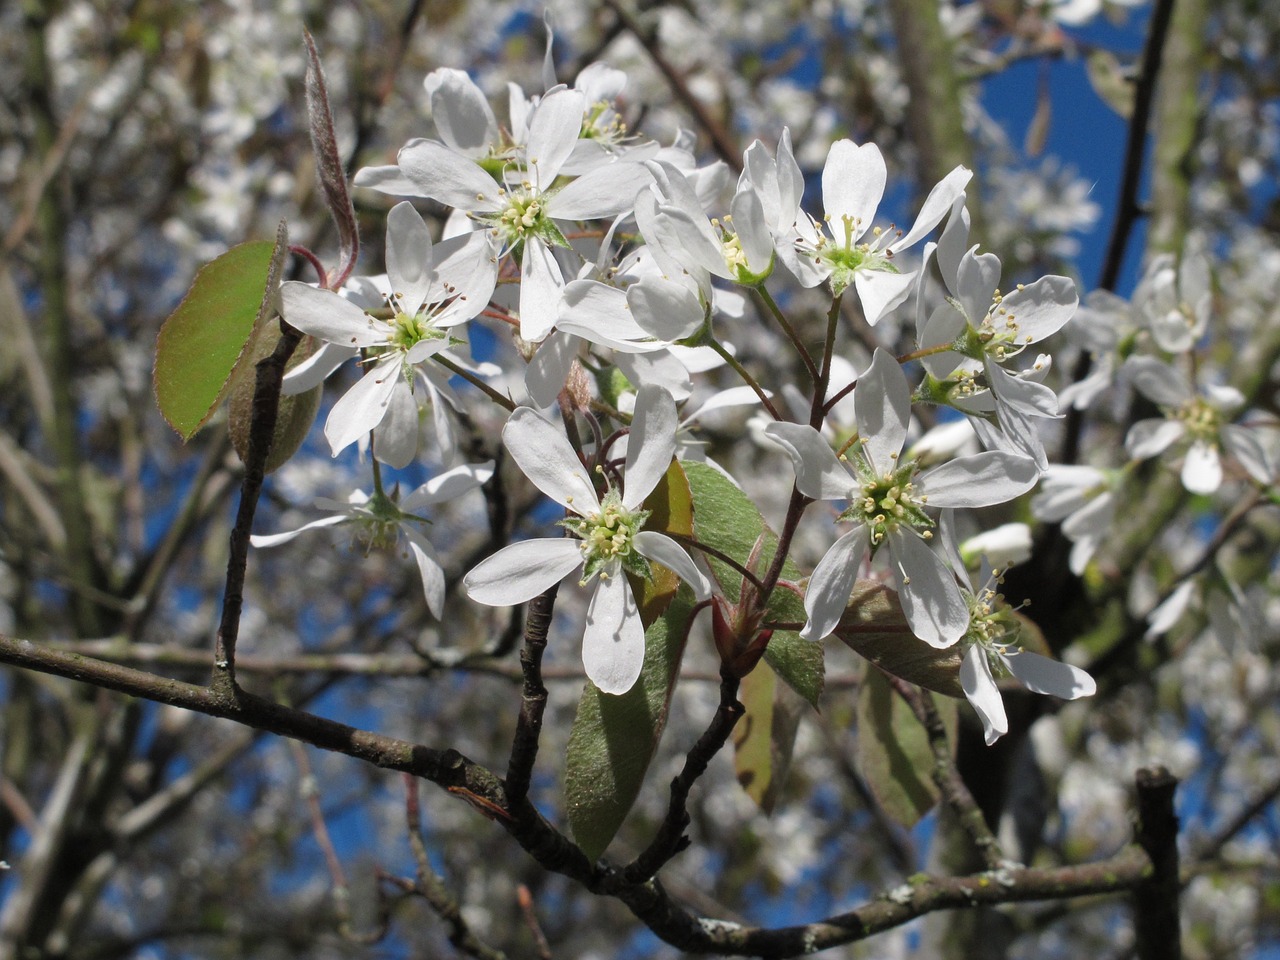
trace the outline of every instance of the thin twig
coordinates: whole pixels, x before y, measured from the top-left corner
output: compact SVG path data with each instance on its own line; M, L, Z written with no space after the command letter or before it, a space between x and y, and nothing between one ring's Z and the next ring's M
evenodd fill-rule
M301 333L280 318L282 333L273 353L257 363L245 472L236 519L231 535L222 616L215 643L214 660L214 684L226 683L235 689L235 650L242 607L251 531L258 501L265 478L265 465L273 440L285 367L301 339Z
M689 110L696 122L707 134L717 155L738 174L742 173L743 163L741 151L723 125L713 117L708 109L694 94L686 81L666 57L660 47L654 32L644 27L623 0L603 0L606 4L642 45L671 88L677 99Z
M406 774L404 778L406 793L406 821L410 845L417 868L415 891L421 895L449 927L449 942L466 955L484 960L505 960L505 954L482 942L470 928L462 914L457 900L448 890L443 880L432 868L422 832L417 780Z
M522 701L509 759L505 783L508 796L513 803L522 802L527 795L536 758L548 693L541 675L541 663L553 617L555 600L559 587L557 583L530 601L527 609L524 642L520 657L523 680Z
M934 758L932 777L943 797L974 845L988 870L999 870L1007 865L1001 849L982 812L956 766L945 727L933 701L932 694L887 673L890 683L910 708L925 729Z
M672 781L667 815L649 846L621 871L621 877L627 884L648 881L668 861L691 843L684 831L691 821L686 807L690 790L705 771L710 761L723 747L745 709L737 697L740 679L725 669L722 673L719 705L710 723L688 754L681 772Z

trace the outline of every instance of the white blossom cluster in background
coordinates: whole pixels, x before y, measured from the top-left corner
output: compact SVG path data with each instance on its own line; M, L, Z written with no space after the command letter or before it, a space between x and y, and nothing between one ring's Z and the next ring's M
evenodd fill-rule
M541 8L522 2L440 5L407 40L399 78L378 106L400 10L233 2L166 37L161 57L140 42L110 61L101 47L120 33L113 4L63 3L50 36L61 116L89 103L66 163L71 175L104 163L66 242L82 337L128 345L85 355L89 430L152 405L138 365L200 263L288 217L295 240L328 255L301 118L301 23L312 26L326 64L344 159L357 145L353 103L379 122L358 153L364 272L339 292L287 285L286 315L332 342L291 382L294 391L328 378L323 427L274 478L260 546L301 538L262 557L246 615L246 654L299 654L321 635L337 649L363 650L374 625L431 657L462 659L508 626L507 605L562 578L549 665L625 690L638 668L634 583L672 569L697 597L724 592L696 545L647 532L644 501L669 456L717 464L780 530L793 480L810 503L791 542L806 619L788 626L826 645L830 674L862 669L829 634L853 578L879 577L899 591L914 631L941 650L964 650L962 679L989 742L1001 735L1016 687L1074 697L1093 688L1083 671L1028 650L1018 596L1001 597L1000 575L1027 555L1027 532L987 529L1015 517L1069 537L1072 569L1094 589L1129 591L1117 601L1142 623L1144 648L1167 658L1142 695L1081 701L1036 723L1035 751L1060 808L1041 852L1073 862L1110 853L1129 838L1127 783L1135 767L1162 761L1208 795L1241 799L1276 770L1262 717L1273 711L1280 583L1274 560L1235 543L1200 565L1211 522L1254 498L1274 501L1280 437L1264 386L1239 383L1238 365L1277 325L1275 232L1237 227L1266 190L1280 112L1241 80L1216 88L1194 164L1230 173L1196 188L1198 237L1181 252L1148 258L1132 294L1086 293L1072 319L1079 232L1108 217L1092 181L1053 157L1029 160L966 84L966 124L980 150L974 181L960 169L902 214L906 178L919 159L902 131L908 99L883 5L843 0L767 16L758 5L702 1L653 13L660 49L734 140L749 143L741 179L696 151L688 114L640 41L585 4L551 3L555 65L570 85L547 79ZM860 891L876 873L882 832L839 784L850 709L838 687L801 726L790 777L792 802L766 821L719 765L707 772L708 814L693 825L699 839L759 851L759 865L693 848L670 881L691 899L734 870L757 904L780 883ZM349 705L391 720L406 738L443 727L470 756L492 756L490 733L458 718L511 694L503 680L469 676L438 698L407 682L352 692ZM1222 956L1249 956L1248 931L1262 911L1248 871L1274 863L1274 845L1257 830L1226 849L1239 875L1194 881L1182 902ZM471 808L448 800L430 811L428 829L460 850L445 865L478 929L506 923L513 878L482 868L510 851L476 829ZM259 755L245 781L264 801L253 821L222 826L238 795L228 789L196 807L224 844L240 831L266 842L300 834L290 754L274 748ZM216 881L177 840L112 884L152 905L120 929L132 935L182 902L197 905ZM1226 4L1215 14L1227 52L1246 64L1265 61L1280 7ZM1028 5L1019 29L1053 41L1070 64L1074 29L1129 4L1079 0ZM1115 558L1154 480L1191 507L1140 560ZM684 682L651 782L667 781L701 725L714 686ZM979 73L1011 53L989 50L991 4L945 4L959 62ZM847 287L817 420L809 373L756 283L761 282L819 368L833 286ZM340 806L364 790L380 804L373 844L388 863L403 849L403 796L363 779L327 799ZM28 168L7 111L0 118L0 220L20 221ZM1011 956L1079 955L1089 929L1110 950L1115 919L1095 915L1070 934L1028 935ZM199 646L216 611L185 596L165 601L166 640ZM562 757L581 682L553 682L543 754ZM516 554L502 555L480 485L506 476ZM0 554L0 629L11 631L24 597L23 572ZM17 90L18 4L0 11L3 87ZM136 428L162 471L179 471L170 434L147 422ZM1088 418L1079 459L1055 464L1067 414ZM1195 844L1235 811L1181 811ZM614 956L617 946L593 924L580 924L584 955ZM328 909L323 884L289 890L290 905ZM752 58L766 45L797 52L784 72ZM715 673L710 641L690 644L690 668ZM533 785L542 810L563 802L552 776ZM984 222L970 239L964 204L982 191ZM238 877L233 846L218 846L212 872ZM660 819L666 797L646 790L636 817ZM1082 643L1062 655L1083 666L1098 652ZM321 776L342 784L352 768L335 762ZM908 955L906 934L874 955ZM1081 355L1089 376L1068 386Z

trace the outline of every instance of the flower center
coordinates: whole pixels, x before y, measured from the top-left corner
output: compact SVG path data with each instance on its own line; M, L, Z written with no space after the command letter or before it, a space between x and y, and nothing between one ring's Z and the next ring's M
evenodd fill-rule
M1197 397L1187 402L1176 414L1177 418L1184 423L1187 433L1192 439L1206 442L1216 446L1223 419L1221 411L1203 398Z
M584 569L580 584L585 586L597 573L603 578L614 572L608 568L617 566L641 576L648 576L648 562L634 550L633 540L649 515L649 511L628 509L623 503L617 491L612 489L605 494L599 510L581 517L569 517L560 523L581 538L580 549L584 557Z
M1006 676L1009 672L1002 655L1020 649L1019 638L1021 631L1021 624L1015 614L1014 608L1010 607L996 589L999 579L994 573L990 582L975 595L967 595L970 615L970 622L964 639L967 643L981 645L994 677Z
M816 249L812 252L815 258L827 266L831 273L830 282L834 295L839 295L853 283L857 270L870 270L896 273L900 272L892 261L892 252L878 246L881 235L879 228L873 230L874 242L853 244L854 225L848 216L844 220L845 236L843 244L835 241L821 241Z
M903 524L929 538L934 523L924 511L925 498L915 497L913 481L917 468L916 461L909 461L891 472L878 477L858 458L856 462L861 483L850 492L850 505L838 520L865 524L871 530L871 545L873 550L882 543L887 536Z
M508 243L513 245L524 240L530 235L542 232L548 223L542 198L532 191L531 185L526 185L525 191L509 196L508 206L497 215L497 224Z

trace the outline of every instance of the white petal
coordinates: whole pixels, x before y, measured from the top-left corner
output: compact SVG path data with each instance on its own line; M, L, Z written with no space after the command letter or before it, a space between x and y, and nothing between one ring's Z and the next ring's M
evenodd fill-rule
M403 512L413 514L425 507L449 501L458 497L467 492L480 486L492 477L494 466L494 460L476 464L462 464L434 477L403 498L399 506Z
M692 393L692 387L689 369L675 357L672 349L641 353L625 353L615 352L614 363L632 384L648 384L662 387L678 401L683 401Z
M763 207L759 196L749 183L744 183L737 191L732 202L732 224L747 260L748 270L758 275L767 271L773 259L774 247L772 237L766 224Z
M1000 693L991 674L989 665L981 647L975 643L966 653L960 669L961 684L966 696L983 722L985 743L990 746L1008 731L1007 718Z
M265 548L280 545L293 539L305 531L331 526L345 522L352 519L344 513L309 522L294 530L270 535L252 535L250 539L251 545L258 548Z
M536 108L530 121L526 152L527 161L533 172L533 181L542 190L549 188L571 153L580 131L586 104L585 96L581 92L565 88L543 97Z
M1029 652L1023 651L1006 656L1005 660L1011 672L1026 688L1036 693L1050 695L1069 700L1092 695L1096 692L1096 682L1087 672L1074 666Z
M282 312L286 320L296 328L323 341L350 348L375 345L385 342L386 334L381 325L374 325L364 311L354 304L333 292L322 290L304 283L290 281L281 284L280 291Z
M914 224L907 235L891 244L892 249L896 252L909 248L925 236L940 222L963 192L973 175L972 171L962 166L957 166L933 187L922 206Z
M564 287L557 323L559 329L573 328L575 334L593 343L604 346L620 346L635 349L625 341L646 340L652 336L636 320L628 308L629 292L595 280L573 280ZM633 284L630 289L635 289L638 284Z
M423 588L425 600L432 615L438 619L441 617L444 606L445 594L445 577L432 546L418 530L404 525L403 529L418 567Z
M553 405L564 386L580 343L579 339L556 329L540 343L525 372L525 387L533 403L541 409Z
M469 597L480 603L493 606L509 606L527 601L559 582L583 563L579 540L565 538L519 541L504 548L478 565L465 575L463 583Z
M325 434L335 456L348 445L374 429L385 416L393 391L402 389L408 392L407 384L402 383L402 365L397 360L377 364L340 398L331 410L325 426Z
M406 466L416 457L419 441L420 427L418 402L406 384L405 388L393 388L388 397L384 414L374 433L374 452L377 460L398 469Z
M1129 376L1137 389L1154 402L1164 407L1179 407L1193 396L1191 387L1184 375L1178 370L1153 357L1143 356L1135 356L1128 359L1121 370Z
M521 337L530 342L538 342L544 339L555 325L559 311L564 283L563 275L552 250L538 238L532 237L526 240L522 261L519 304Z
M668 536L655 531L640 531L635 535L633 542L636 550L643 556L668 568L691 586L696 597L700 601L708 599L711 594L711 584L707 577L699 570L686 550Z
M638 194L650 180L650 174L643 164L628 162L615 162L595 169L577 178L551 197L547 206L548 215L556 219L581 220L615 217L632 209Z
M1011 500L1030 490L1039 479L1040 471L1032 459L1004 452L985 452L952 460L928 471L919 477L917 481L920 493L927 496L929 505L934 507L965 508L990 506Z
M512 414L502 432L505 445L524 473L537 488L557 502L581 514L599 508L599 501L587 471L563 432L531 408L522 406Z
M684 417L682 423L688 423L696 420L705 414L713 411L738 406L757 405L761 402L759 395L754 388L745 385L721 390L713 394L694 412ZM766 395L772 396L766 391Z
M911 290L916 278L915 273L895 273L884 270L860 269L854 273L855 285L868 324L874 326L890 311L905 301Z
M645 648L644 629L627 579L619 570L615 575L599 579L588 608L583 643L583 660L588 678L604 693L621 694L632 688L643 667Z
M1037 342L1055 333L1070 320L1076 311L1079 301L1074 282L1066 277L1050 275L1015 289L1003 297L1001 306L1012 318L1017 327L1017 342L1021 344Z
M304 393L323 382L331 373L348 360L358 355L358 348L345 347L332 343L322 342L318 349L310 356L288 370L282 384L282 396L291 396Z
M839 246L845 246L845 217L854 225L852 235L847 245L851 246L869 229L883 195L887 179L887 169L881 152L875 144L854 145L852 141L845 139L832 144L822 173L822 184L825 213L830 220L829 226Z
M792 459L796 475L796 485L802 494L816 500L847 500L856 483L850 472L838 459L823 436L808 424L784 422L771 422L764 429L765 436L782 447Z
M1223 472L1218 450L1215 445L1198 440L1190 446L1185 456L1181 476L1184 487L1190 492L1207 495L1216 492L1222 483Z
M1260 443L1255 432L1249 428L1227 423L1221 430L1221 439L1225 447L1256 481L1262 484L1270 484L1275 477L1275 469L1271 463L1266 448Z
M405 176L398 165L379 165L381 166L366 167L357 171L352 181L354 186L368 188L394 196L424 196L418 185Z
M1001 272L1001 262L995 254L978 254L976 245L961 258L956 277L956 288L951 291L960 300L970 324L977 326L986 316L992 305L992 297L999 284Z
M733 279L734 275L727 264L721 250L721 245L706 217L698 213L692 213L673 205L662 205L657 222L662 225L660 241L673 253L682 254L702 269L722 278Z
M910 413L910 391L904 373L894 357L879 347L875 352L871 365L860 377L855 396L855 416L867 459L879 475L894 471L897 465L896 456L900 453L906 436Z
M675 451L675 437L678 419L674 401L669 393L660 386L647 384L638 391L635 411L629 435L624 477L623 503L627 508L636 509L656 486L670 466Z
M466 211L494 212L500 209L499 186L476 162L435 141L419 139L409 142L398 154L399 166L406 177L416 185L423 195Z
M432 110L432 117L442 139L457 151L472 156L481 156L498 137L497 123L485 95L465 71L448 68L440 68L431 72L424 82Z
M392 208L387 217L386 262L388 277L393 294L400 294L400 309L411 315L416 314L426 300L432 284L430 267L432 259L432 241L426 224L411 203L405 201Z
M1152 418L1136 422L1126 435L1125 446L1130 456L1136 459L1147 459L1158 455L1180 439L1185 434L1185 426L1181 421Z
M914 532L899 530L889 534L888 544L892 559L893 574L898 585L900 601L909 624L917 637L937 648L947 648L964 636L969 624L969 612L952 573Z
M635 321L645 332L661 340L670 341L682 339L695 333L705 322L706 312L695 291L688 287L657 276L643 276L640 281L631 285L626 292L626 302Z
M847 606L858 569L869 547L870 529L864 525L860 525L836 541L828 550L815 568L806 589L804 603L808 619L799 636L809 640L818 640L832 634Z

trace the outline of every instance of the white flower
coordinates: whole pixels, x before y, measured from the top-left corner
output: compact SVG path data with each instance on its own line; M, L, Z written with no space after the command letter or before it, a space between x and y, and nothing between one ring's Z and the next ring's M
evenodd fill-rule
M812 573L804 600L808 620L800 635L815 641L833 632L846 606L860 562L867 551L887 547L903 610L916 636L939 648L947 647L964 635L969 614L952 574L924 543L934 525L924 507L984 507L1009 500L1031 489L1040 473L1030 459L1003 452L990 452L959 458L920 473L916 461L899 462L910 416L910 390L898 362L888 352L878 348L869 369L859 379L854 401L860 441L854 454L839 460L818 431L807 425L777 422L766 428L766 434L789 452L796 470L796 487L808 498L849 501L839 520L855 526L832 545Z
M908 296L916 274L902 272L892 263L894 255L920 241L941 221L970 180L973 172L959 165L931 190L913 226L904 237L898 230L874 227L874 219L887 183L887 168L879 148L873 144L856 145L848 139L832 143L823 172L822 183L825 216L822 225L802 216L796 225L794 254L781 250L785 264L805 286L814 286L829 278L833 295L839 295L852 284L856 290L868 323L873 325Z
M961 643L968 645L960 670L961 687L983 722L985 741L989 746L1008 731L1007 719L996 678L1011 675L1030 691L1070 700L1096 693L1096 682L1083 669L1018 648L1017 641L1020 626L1013 612L996 591L997 580L991 578L977 594L967 594L971 613L969 627Z
M773 238L766 222L763 204L753 184L745 178L741 178L731 205L730 215L723 220L707 218L700 199L682 173L671 164L652 160L648 165L654 177L653 189L659 201L658 214L650 232L656 232L654 239L673 255L696 264L710 274L739 283L756 284L764 280L772 269L774 254Z
M398 502L384 494L376 493L371 497L360 490L353 491L345 503L324 498L316 499L316 507L336 511L331 515L308 523L294 530L270 535L254 535L249 540L254 547L267 548L286 543L305 531L338 525L350 525L356 528L356 539L369 549L394 545L403 534L418 567L427 604L431 614L438 618L442 615L445 597L445 577L434 549L419 529L419 525L430 521L421 514L425 509L454 499L482 485L492 476L494 463L490 461L481 464L460 466L434 477Z
M426 225L411 204L403 202L389 212L387 234L388 317L379 317L332 292L291 281L281 285L282 312L288 323L326 343L364 350L369 360L366 375L334 405L324 429L334 455L385 422L377 458L397 467L406 465L417 451L417 405L413 398L416 365L450 346L449 330L477 315L488 303L484 285L465 267L464 294L434 262L432 243ZM471 237L450 241L450 251L467 250ZM452 262L475 261L473 256Z
M522 157L524 169L507 168L519 180L514 184L500 183L475 160L435 141L413 140L399 152L399 168L426 196L485 219L503 248L521 252L520 314L522 338L531 342L541 341L555 325L564 279L552 248L569 246L555 220L577 221L616 216L631 208L636 194L649 177L641 164L612 162L598 166L562 187L554 185L575 147L586 107L586 96L578 90L560 89L542 97L534 111Z
M999 289L1001 262L994 254L978 254L977 247L961 252L967 240L967 220L958 204L936 248L938 267L951 296L918 326L918 338L925 349L949 345L951 349L931 351L922 359L930 375L923 390L930 401L951 405L971 416L982 443L1019 452L1034 459L1042 470L1049 464L1034 419L1058 417L1058 400L1052 390L1039 382L1048 372L1051 358L1041 354L1029 370L1014 374L1001 366L1030 346L1054 334L1072 318L1079 303L1073 281L1063 276L1046 276L1003 295ZM999 430L989 421L993 413Z
M1180 474L1184 487L1194 494L1212 494L1220 487L1224 475L1220 452L1224 448L1258 482L1265 485L1272 481L1274 472L1263 447L1248 429L1229 422L1230 416L1244 404L1244 396L1233 387L1209 384L1202 386L1199 396L1180 371L1154 357L1130 357L1124 368L1138 390L1165 410L1166 417L1143 420L1133 425L1126 437L1126 449L1135 459L1146 459L1160 454L1179 442L1189 440Z
M526 602L581 567L580 585L596 580L583 639L583 659L588 677L604 692L618 694L629 690L640 674L644 656L644 629L626 574L648 576L650 559L666 566L691 585L699 600L710 597L710 584L683 548L664 534L641 529L649 513L639 507L665 474L673 457L677 419L674 401L663 389L647 385L638 395L626 456L623 490L610 486L603 497L598 496L588 472L562 431L529 407L517 408L502 431L509 452L536 487L571 512L563 523L574 538L536 539L511 544L477 566L463 578L469 597L481 603L497 606Z
M1048 522L1062 522L1062 532L1074 543L1069 558L1069 567L1075 575L1080 576L1110 529L1117 503L1114 488L1119 483L1120 475L1081 465L1051 465L1041 478L1039 490L1030 503L1035 518Z
M957 578L970 613L969 624L960 643L966 647L960 671L962 689L983 722L986 744L991 745L1009 730L997 679L1012 675L1031 691L1070 700L1094 694L1096 683L1086 672L1074 666L1023 650L1019 644L1023 624L998 590L1005 567L996 568L984 557L978 578L983 585L976 591L972 590L955 539L953 514L944 510L940 522L942 548Z

